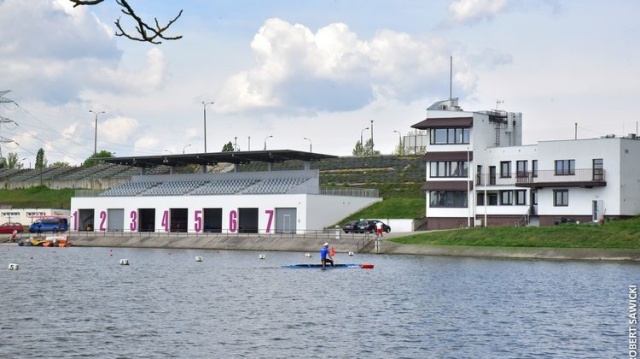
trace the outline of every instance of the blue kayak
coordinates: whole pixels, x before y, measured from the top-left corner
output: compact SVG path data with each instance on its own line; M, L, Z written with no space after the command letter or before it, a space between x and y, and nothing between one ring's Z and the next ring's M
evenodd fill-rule
M373 269L373 264L363 264L347 263L345 264L334 264L334 266L326 265L324 268L328 269L335 268L354 268ZM322 264L314 263L308 263L304 264L293 264L281 266L284 268L322 268Z

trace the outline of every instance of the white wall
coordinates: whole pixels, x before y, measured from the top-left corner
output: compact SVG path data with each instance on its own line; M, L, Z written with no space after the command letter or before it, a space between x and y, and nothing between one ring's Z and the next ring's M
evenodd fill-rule
M125 231L129 230L130 219L129 214L141 208L156 208L155 230L164 230L161 225L164 212L172 208L188 208L188 232L195 232L195 211L205 208L222 208L223 231L230 228L232 219L232 212L242 208L258 208L259 221L258 225L261 233L267 233L268 226L271 234L275 229L275 219L268 211L273 211L277 208L297 208L297 221L296 226L299 231L320 230L338 221L349 214L357 211L364 207L381 200L381 198L330 196L299 194L271 195L230 195L208 196L175 196L157 197L153 196L123 197L74 197L71 201L71 214L81 209L94 209L94 227L97 232L102 228L106 229L108 219L104 218L109 209L124 209L125 217ZM72 228L77 228L72 218Z

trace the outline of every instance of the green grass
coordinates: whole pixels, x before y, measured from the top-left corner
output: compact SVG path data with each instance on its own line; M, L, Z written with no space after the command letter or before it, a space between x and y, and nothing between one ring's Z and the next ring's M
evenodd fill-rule
M0 205L9 205L15 208L51 208L70 209L70 201L75 192L75 189L65 189L55 190L42 186L38 186L27 189L7 190L0 190Z
M392 239L393 242L405 244L422 245L480 246L499 247L537 247L560 248L605 248L640 249L640 216L632 219L606 222L602 225L586 224L567 224L549 227L493 227L434 231Z

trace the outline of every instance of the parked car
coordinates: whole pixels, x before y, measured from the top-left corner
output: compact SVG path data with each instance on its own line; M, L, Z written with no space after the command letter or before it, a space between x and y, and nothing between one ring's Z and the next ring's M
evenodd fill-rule
M14 230L18 233L22 233L24 231L24 227L21 223L13 222L8 222L0 225L0 234L11 234L15 231Z
M343 226L343 231L346 233L357 233L358 229L357 224L360 222L356 220L353 220L348 222Z
M68 222L67 218L42 218L36 220L30 225L29 230L30 233L53 232L64 232L68 230Z
M391 231L391 227L384 223L384 222L377 220L368 220L367 223L368 225L367 230L372 233L375 232L377 223L379 222L382 223L383 232L388 233Z

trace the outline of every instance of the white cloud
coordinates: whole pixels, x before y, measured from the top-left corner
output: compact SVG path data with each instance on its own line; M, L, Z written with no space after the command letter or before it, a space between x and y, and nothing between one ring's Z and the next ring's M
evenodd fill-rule
M485 19L491 19L507 7L508 0L456 0L449 7L450 12L452 13L453 19L457 22L473 22Z
M441 39L418 40L408 34L382 29L369 40L362 40L344 24L334 23L319 29L315 34L308 28L299 24L292 24L280 19L268 19L255 36L251 44L257 63L254 67L231 76L225 84L216 103L216 110L225 113L252 111L293 114L360 110L378 98L385 98L409 102L439 93L449 80L447 76L450 50ZM456 80L465 80L455 85L463 91L474 89L473 76L467 73L457 75ZM466 72L468 68L460 66L455 70Z

